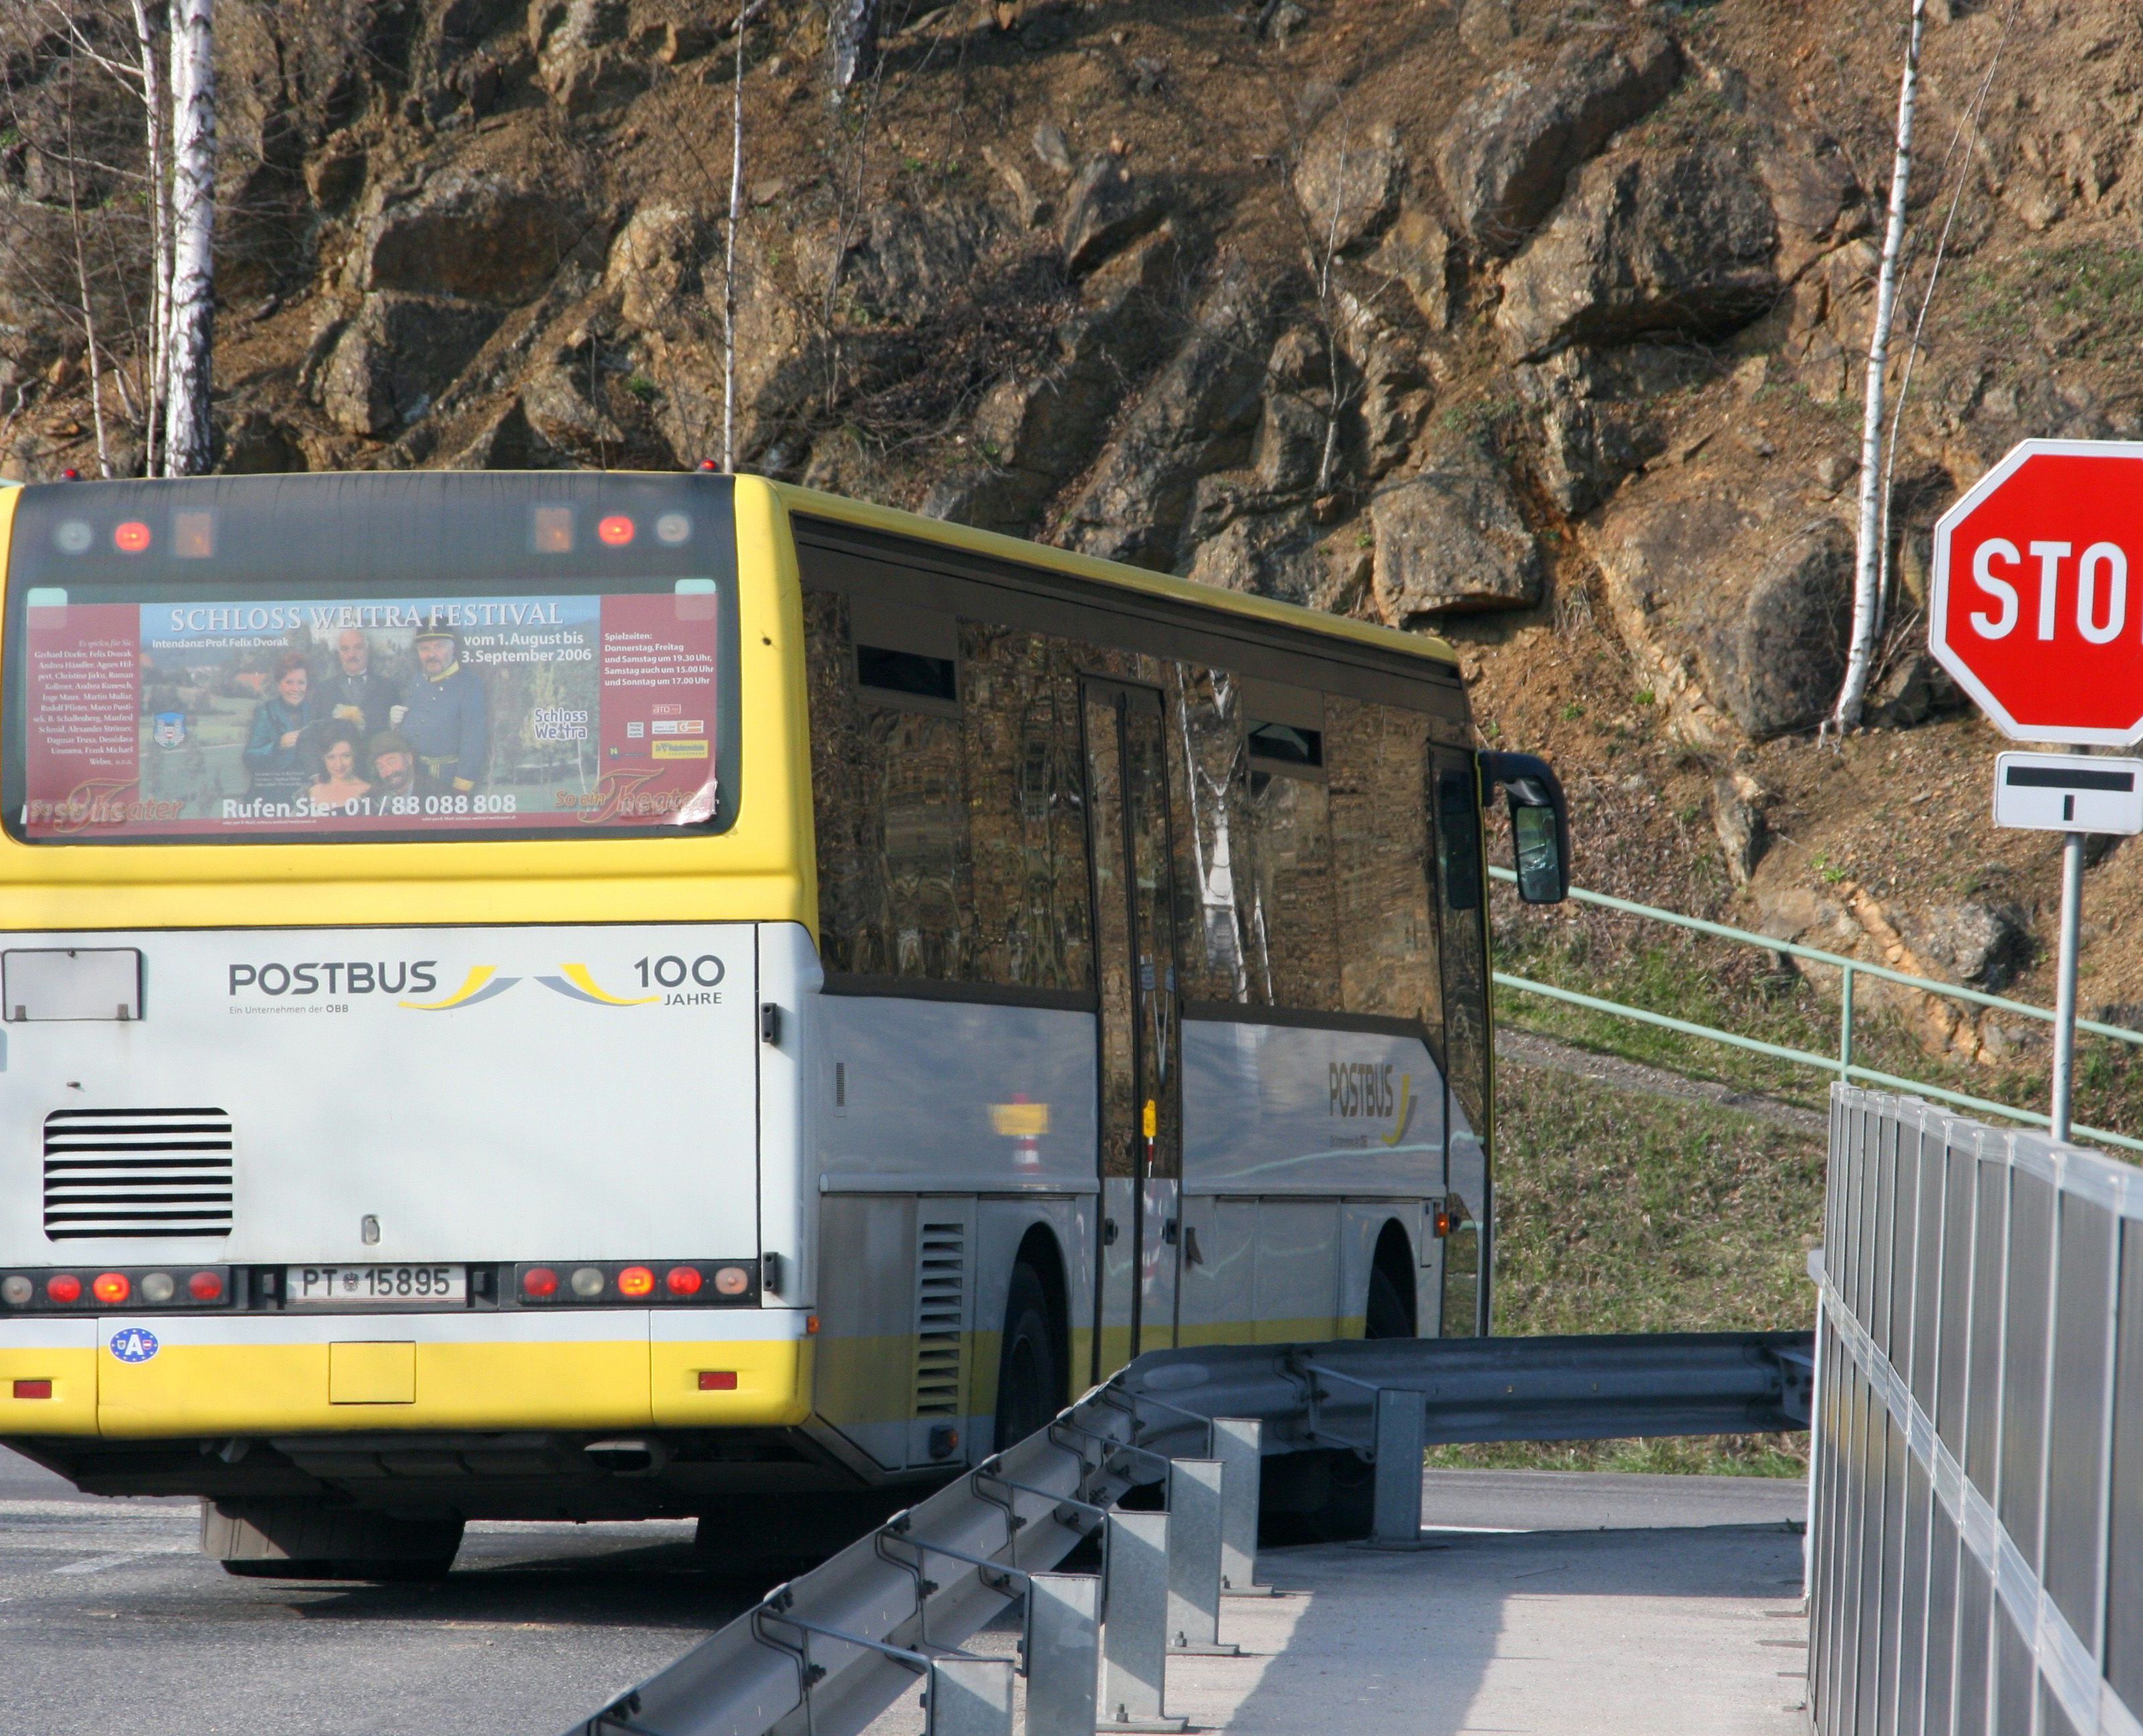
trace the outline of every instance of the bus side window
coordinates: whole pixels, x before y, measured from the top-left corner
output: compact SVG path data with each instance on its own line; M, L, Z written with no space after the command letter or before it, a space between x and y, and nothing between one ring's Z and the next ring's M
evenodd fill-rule
M1422 1020L1441 1061L1441 992L1435 919L1428 876L1421 868L1428 835L1427 788L1420 773L1427 748L1428 719L1420 712L1332 697L1327 700L1324 750L1329 782L1336 903L1344 917L1339 924L1343 1006L1345 1011Z
M961 626L962 664L966 683L964 729L968 825L973 866L976 975L997 986L1082 991L1092 983L1086 830L1080 763L1076 670L1065 647L1031 631L966 621Z
M943 653L955 650L951 618L812 591L807 593L807 655L816 838L821 888L822 946L829 970L943 981L962 980L971 970L973 903L957 673L950 699L943 694Z

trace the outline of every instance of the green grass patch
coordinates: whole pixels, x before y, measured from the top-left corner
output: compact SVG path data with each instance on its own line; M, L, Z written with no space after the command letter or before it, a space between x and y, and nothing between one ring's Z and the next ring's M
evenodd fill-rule
M1821 967L1782 969L1774 954L1733 942L1590 911L1575 923L1507 917L1500 887L1494 958L1498 971L1827 1059L1840 1052L1838 973ZM2049 1091L2050 1025L2013 1015L1992 1014L2014 1041L2009 1057L1993 1066L1929 1046L1923 997L1903 994L1865 975L1858 979L1852 1057L1858 1066L1991 1102L2043 1110ZM1498 1024L1819 1110L1824 1107L1834 1073L1502 987L1496 990ZM2143 1137L2143 1049L2086 1034L2078 1041L2075 1119L2081 1125ZM1969 1111L1999 1125L2017 1125L1989 1112Z
M1704 1103L1663 1099L1562 1071L1505 1063L1499 1067L1495 1331L1505 1334L1791 1329L1813 1323L1814 1298L1804 1263L1819 1234L1826 1156L1824 1137ZM1432 1450L1430 1466L1798 1476L1806 1469L1806 1436L1776 1436L1453 1447Z

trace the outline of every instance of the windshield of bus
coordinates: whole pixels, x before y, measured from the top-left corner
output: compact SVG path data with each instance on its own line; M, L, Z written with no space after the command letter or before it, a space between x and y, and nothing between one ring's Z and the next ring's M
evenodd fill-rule
M601 477L320 477L316 483L75 486L28 491L17 516L8 571L7 814L10 830L32 843L310 839L345 842L706 828L723 819L725 622L734 609L727 499L695 479L650 479L590 490ZM443 500L460 521L443 542L436 509Z

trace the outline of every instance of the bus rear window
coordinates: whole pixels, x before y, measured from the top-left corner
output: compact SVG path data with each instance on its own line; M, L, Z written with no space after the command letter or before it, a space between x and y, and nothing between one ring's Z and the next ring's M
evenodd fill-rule
M268 510L282 517L288 576L262 575L257 558L222 565L225 549L262 539L261 516L225 498L156 513L86 487L18 519L11 571L6 672L9 829L32 843L316 839L348 842L708 827L720 814L726 561L689 571L690 514L577 512L572 502L523 505L484 572L433 547L415 522L398 571L369 577L339 558L308 559L308 537L328 531L287 494ZM662 557L613 561L609 554L642 540Z

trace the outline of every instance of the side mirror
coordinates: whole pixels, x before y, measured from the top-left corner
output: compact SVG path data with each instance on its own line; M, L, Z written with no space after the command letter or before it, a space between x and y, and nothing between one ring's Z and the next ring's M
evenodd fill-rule
M1534 755L1487 751L1479 755L1483 792L1491 800L1498 784L1505 791L1512 826L1520 899L1529 903L1556 903L1566 899L1569 888L1569 835L1566 803L1560 782L1547 762Z

